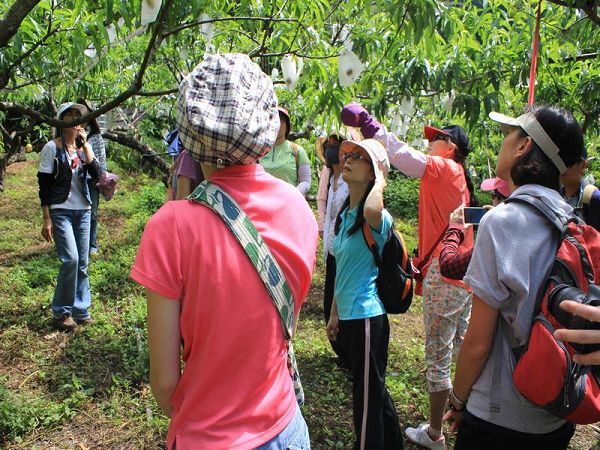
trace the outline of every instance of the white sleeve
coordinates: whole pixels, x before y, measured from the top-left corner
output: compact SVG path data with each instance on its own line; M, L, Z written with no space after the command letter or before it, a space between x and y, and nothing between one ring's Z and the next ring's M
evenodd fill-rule
M394 134L389 132L382 127L376 134L374 138L380 142L386 148L391 165L406 175L412 177L421 178L425 172L427 161L427 157L424 153L414 149L406 143L398 139Z
M54 159L56 155L56 146L52 140L45 145L40 153L39 167L38 169L40 173L45 173L52 174L54 169Z
M97 134L92 135L88 141L92 148L93 153L99 164L102 170L107 170L106 160L106 156L105 143L100 133L95 133Z
M311 179L310 164L300 164L298 168L298 183L297 187L303 195L307 194L310 188L311 183Z

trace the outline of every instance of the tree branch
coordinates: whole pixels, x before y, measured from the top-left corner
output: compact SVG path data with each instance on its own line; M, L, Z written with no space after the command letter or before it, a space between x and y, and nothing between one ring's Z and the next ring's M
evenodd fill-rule
M22 22L29 13L41 0L16 0L8 10L0 22L0 48L5 48L10 40L17 32Z
M153 59L164 38L161 33L174 0L167 0L162 6L154 26L143 60L137 73L129 88L114 98L97 109L79 118L68 121L59 120L42 114L35 110L16 103L6 102L0 102L0 111L9 111L29 116L39 122L43 122L55 127L60 128L70 127L81 124L98 117L115 108L131 97L140 93L143 85L143 78L146 71Z
M596 11L597 6L594 4L598 2L594 0L587 0L581 8L586 14L589 19L596 25L600 26L600 17ZM575 2L571 2L563 0L547 0L551 3L568 8L574 9L578 8L576 7Z
M568 57L564 58L563 62L582 61L597 58L600 54L596 52L597 53L587 53L575 56Z
M171 88L171 89L160 91L153 91L149 92L141 91L134 95L138 96L147 97L162 96L171 94L176 93L178 92L179 88Z
M588 0L583 8L584 11L587 15L596 25L600 26L600 15L599 17L596 11L597 6L595 6L595 4L594 0Z
M159 169L163 176L162 180L165 185L167 184L167 180L170 172L170 166L166 161L159 157L155 151L149 146L140 142L140 139L130 134L113 130L111 131L106 131L102 133L102 137L106 139L132 149L136 151L145 157L150 159L155 166Z
M256 21L279 22L291 22L295 23L300 22L296 19L285 18L277 19L269 17L258 17L246 16L244 17L238 17L216 18L208 20L201 20L190 23L184 24L169 31L163 34L162 37L165 38L171 35L176 34L183 30L201 25L207 23L211 23L233 21Z
M294 141L298 139L310 139L315 128L314 124L308 124L305 129L300 131L294 132L290 132L287 139L291 141Z
M61 31L60 27L53 30L49 30L44 37L34 44L33 46L23 53L14 61L9 65L5 69L0 77L0 89L3 89L7 85L10 78L10 73L23 61L27 58L38 48L45 43L45 41L55 34Z
M26 81L21 84L10 87L4 87L0 89L0 92L11 91L15 91L24 87L34 84L36 84L42 81L46 81L55 77L60 74L58 72L51 72L46 74L42 77Z
M340 56L340 53L338 53L327 55L320 55L318 56L301 53L301 49L297 49L295 50L285 51L273 53L262 53L250 55L253 57L277 57L292 54L301 58L307 59L311 59L320 60L334 58Z
M335 5L332 6L329 12L325 18L324 17L323 22L327 22L330 18L335 12L339 7L343 1L344 0L337 0Z
M375 73L382 63L387 57L392 45L398 36L405 22L409 10L411 5L411 1L409 1L405 8L404 15L403 13L402 19L396 30L395 34L391 41L389 41L384 52L383 57L380 58L375 68L370 71L371 77Z

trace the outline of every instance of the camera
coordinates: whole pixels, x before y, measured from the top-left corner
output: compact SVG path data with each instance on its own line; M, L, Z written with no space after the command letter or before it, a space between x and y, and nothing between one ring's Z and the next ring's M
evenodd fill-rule
M478 225L483 217L489 210L485 208L481 207L465 207L463 210L464 218L464 222L469 224Z
M589 289L587 293L576 287L565 284L559 284L549 293L548 308L561 325L569 329L592 330L600 330L600 323L588 320L572 314L559 307L563 300L571 300L591 306L600 307L600 286L593 284L589 284ZM579 353L584 354L600 350L600 344L584 344L570 343Z

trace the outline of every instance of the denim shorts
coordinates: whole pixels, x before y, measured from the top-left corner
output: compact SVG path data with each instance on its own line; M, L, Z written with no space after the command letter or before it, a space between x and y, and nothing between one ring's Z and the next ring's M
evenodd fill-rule
M307 425L298 406L296 406L296 411L293 418L283 431L266 443L256 448L256 450L310 450L310 439Z
M308 429L299 407L296 404L296 412L289 424L276 436L264 444L256 448L255 450L310 450L310 439ZM172 450L177 450L177 446L175 442L172 447Z

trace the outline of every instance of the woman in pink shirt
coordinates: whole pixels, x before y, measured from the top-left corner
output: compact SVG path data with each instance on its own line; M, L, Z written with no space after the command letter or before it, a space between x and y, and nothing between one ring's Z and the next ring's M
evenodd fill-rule
M288 344L284 336L281 318L255 266L222 218L204 205L193 201L173 201L165 204L146 225L130 276L146 288L148 304L148 334L151 388L159 406L171 420L167 437L167 450L224 449L251 450L310 449L308 430L297 402L290 371L287 364ZM256 161L272 149L279 126L276 100L271 79L244 54L209 55L182 83L179 89L177 123L183 144L194 160L200 163L208 181L227 193L247 215L279 265L293 297L294 323L309 291L318 237L316 219L302 195L295 187L266 173Z

